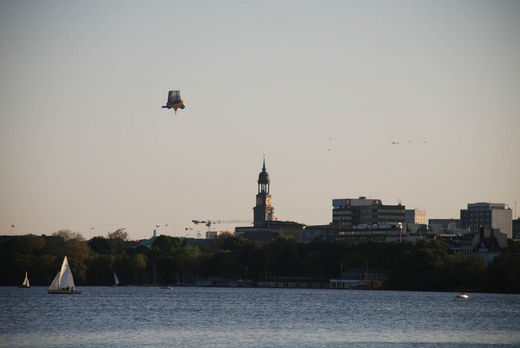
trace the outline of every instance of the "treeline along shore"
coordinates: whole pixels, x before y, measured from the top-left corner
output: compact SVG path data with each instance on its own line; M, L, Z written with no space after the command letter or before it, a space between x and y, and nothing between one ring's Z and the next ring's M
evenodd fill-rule
M381 288L394 290L469 291L520 293L520 243L511 241L508 247L490 262L478 253L470 256L452 252L449 245L441 241L411 243L405 242L371 242L356 244L329 242L297 243L291 238L280 237L268 244L262 244L229 234L222 234L207 248L187 244L185 239L162 235L156 238L150 247L126 241L126 234L110 234L106 237L95 237L87 241L78 233L67 231L59 231L50 236L25 235L0 237L0 285L20 285L27 271L32 285L49 285L66 254L77 285L109 285L113 283L113 273L117 273L122 285L178 284L193 285L199 280L215 278L238 280L247 280L247 284L254 286L262 282L285 278L340 279L343 272L353 269L373 268L384 269L388 275Z

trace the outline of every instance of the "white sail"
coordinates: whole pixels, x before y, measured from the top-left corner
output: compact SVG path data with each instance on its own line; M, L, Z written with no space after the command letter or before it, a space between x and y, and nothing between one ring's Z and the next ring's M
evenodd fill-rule
M60 272L58 272L54 278L49 288L49 290L58 290L60 289L59 284Z
M71 289L75 287L75 286L72 273L66 256L65 255L61 270L60 283L60 287L63 288L67 288Z
M114 273L114 283L115 285L119 285L119 277L118 279L117 274Z
M118 283L120 283L118 278L115 272L114 275L114 282L116 286L120 284Z
M75 286L71 270L68 261L67 256L65 256L60 270L55 277L48 290L72 289L76 287Z
M27 272L26 273L25 278L22 284L22 286L29 287L30 285Z

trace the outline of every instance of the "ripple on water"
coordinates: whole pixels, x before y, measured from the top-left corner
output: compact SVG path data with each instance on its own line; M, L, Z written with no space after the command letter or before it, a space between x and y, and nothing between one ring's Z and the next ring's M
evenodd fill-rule
M85 287L81 296L59 296L47 295L45 286L26 289L0 287L0 346L23 346L46 347L76 346L95 347L102 345L125 347L172 345L183 346L205 345L214 346L343 346L347 343L351 346L447 346L520 345L520 331L516 323L520 307L520 295L474 294L466 301L457 300L454 293L319 290L305 289L177 288L173 291L158 288L124 287L117 288Z

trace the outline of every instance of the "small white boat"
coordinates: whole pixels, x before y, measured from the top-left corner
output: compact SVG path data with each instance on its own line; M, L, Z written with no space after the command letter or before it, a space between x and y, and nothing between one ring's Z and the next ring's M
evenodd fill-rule
M28 288L30 287L30 283L28 277L28 273L26 272L24 281L22 283L19 287L22 288Z
M457 298L466 299L470 298L469 297L467 294L463 293L462 293L458 295Z
M48 294L80 294L80 291L75 290L75 286L72 273L68 261L67 256L65 256L60 270L59 270L48 289Z
M117 287L120 283L118 278L116 274L116 273L113 274L114 278L114 283L113 287Z

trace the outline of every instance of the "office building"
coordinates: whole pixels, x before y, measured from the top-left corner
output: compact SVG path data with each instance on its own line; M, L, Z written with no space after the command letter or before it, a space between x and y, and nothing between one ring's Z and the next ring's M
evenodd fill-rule
M467 209L460 209L460 222L462 228L469 228L471 232L479 232L481 228L485 231L490 231L497 230L503 233L505 233L508 239L512 239L512 211L506 204L498 203L479 202L477 203L468 203Z
M426 224L427 222L426 215L426 211L421 209L405 209L405 221L406 223L415 224Z
M360 197L357 199L333 199L332 202L333 207L332 216L332 223L339 225L376 225L383 224L388 225L401 223L405 223L405 206L400 204L396 205L383 205L380 199L366 199L366 197Z

